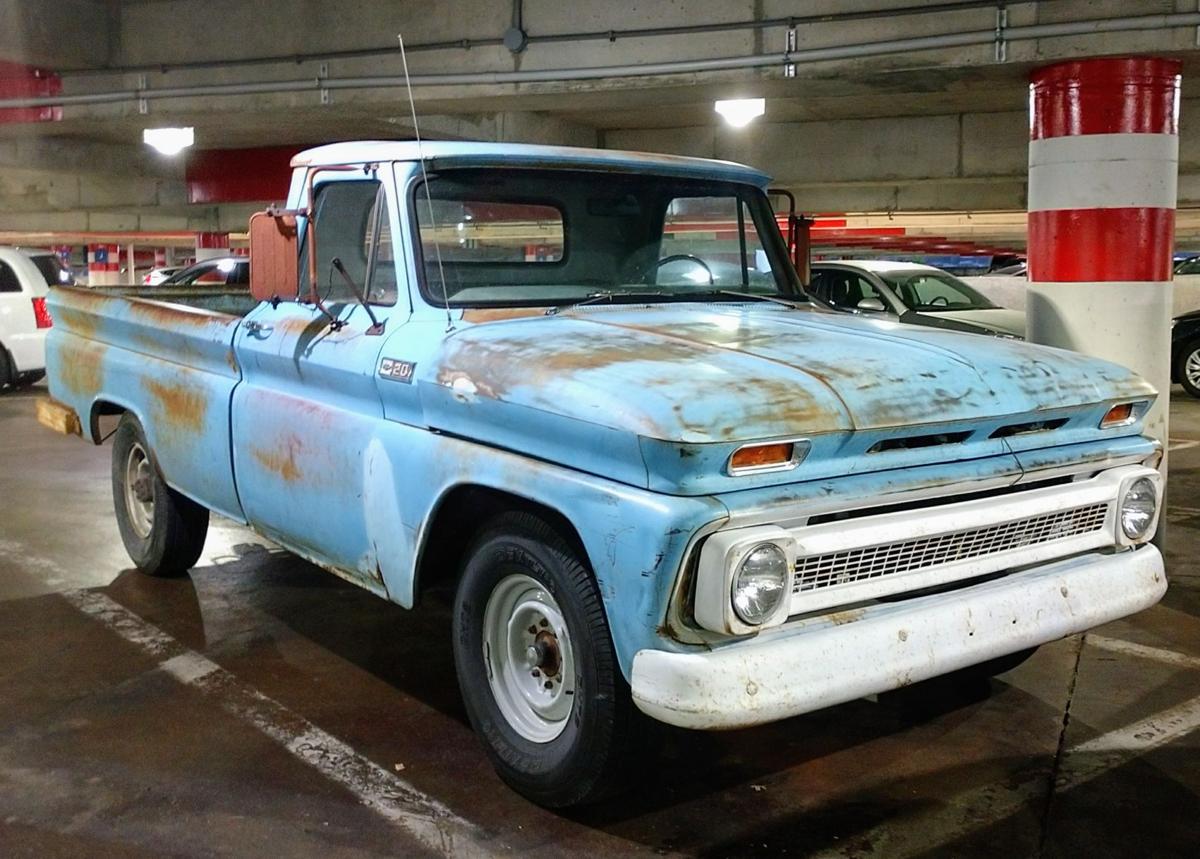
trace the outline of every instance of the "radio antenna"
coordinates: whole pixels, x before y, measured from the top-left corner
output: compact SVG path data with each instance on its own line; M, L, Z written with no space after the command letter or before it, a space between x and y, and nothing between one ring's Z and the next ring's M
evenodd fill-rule
M454 327L448 299L448 293L438 235L438 230L429 187L429 180L422 148L422 144L413 94L402 33L398 33L398 37L405 83L410 109L413 129L417 147L417 156L421 170L427 203L429 218L438 270L442 288L444 309L446 314L447 332L453 331Z

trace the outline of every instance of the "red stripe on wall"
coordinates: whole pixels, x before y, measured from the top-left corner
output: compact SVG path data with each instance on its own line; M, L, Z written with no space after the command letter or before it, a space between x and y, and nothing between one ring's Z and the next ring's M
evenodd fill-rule
M1175 211L1170 209L1116 208L1108 209L1030 211L1028 217L1028 252L1029 280L1035 282L1060 282L1167 281L1171 279Z
M1112 58L1060 63L1037 70L1031 75L1031 139L1090 134L1121 133L1178 134L1176 103L1181 65L1180 61L1157 58Z

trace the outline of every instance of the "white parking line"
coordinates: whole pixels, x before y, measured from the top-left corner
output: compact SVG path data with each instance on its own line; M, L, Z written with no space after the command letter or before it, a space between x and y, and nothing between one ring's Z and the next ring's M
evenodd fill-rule
M1200 669L1200 658L1164 649L1151 647L1123 640L1088 634L1086 640L1088 645L1112 652L1135 656L1187 668Z
M1045 795L1045 779L1034 777L1017 784L989 784L959 795L930 813L892 820L864 832L842 837L842 845L817 854L822 857L877 856L898 859L926 855L938 848L1018 813ZM1072 789L1092 780L1144 754L1200 729L1200 697L1195 697L1130 725L1103 734L1064 750L1055 789L1056 793ZM1186 655L1109 638L1087 635L1085 641L1105 649L1199 669L1200 661Z
M1200 441L1194 440L1168 439L1168 451L1176 451L1191 448L1200 445Z
M159 669L215 701L224 710L269 737L301 761L350 791L360 802L437 853L449 856L486 856L492 853L481 845L484 839L479 829L399 777L357 753L346 744L256 690L203 655L192 650L100 592L79 590L61 593L73 606L160 661Z

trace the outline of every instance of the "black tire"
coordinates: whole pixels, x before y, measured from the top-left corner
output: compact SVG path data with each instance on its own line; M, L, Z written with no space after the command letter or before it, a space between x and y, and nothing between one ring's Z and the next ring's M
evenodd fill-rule
M206 538L209 520L208 510L170 488L163 480L141 425L132 414L125 413L114 436L112 478L115 514L123 542L132 561L141 572L156 576L181 575L193 566L200 557ZM138 500L131 501L126 491L129 480L131 456L144 465L140 486L133 486L130 491ZM149 514L140 519L133 506L149 504Z
M1186 392L1194 398L1200 398L1200 386L1190 379L1186 370L1188 359L1195 355L1199 362L1200 360L1200 337L1187 343L1181 348L1174 370L1175 375Z
M13 382L13 372L11 362L3 345L0 345L0 390Z
M17 378L15 384L19 387L26 387L34 385L44 378L46 374L45 370L37 370L20 374Z
M472 726L483 741L493 765L502 779L523 796L544 807L560 808L596 802L621 788L634 758L636 726L640 720L619 667L600 594L587 564L557 531L540 518L526 513L505 513L488 523L469 549L456 594L453 618L454 654L460 688ZM535 580L554 599L565 623L573 659L572 678L566 678L566 662L559 665L561 682L574 682L570 708L560 734L547 741L533 741L520 733L502 711L492 687L490 671L501 669L485 651L485 620L489 599L516 576Z

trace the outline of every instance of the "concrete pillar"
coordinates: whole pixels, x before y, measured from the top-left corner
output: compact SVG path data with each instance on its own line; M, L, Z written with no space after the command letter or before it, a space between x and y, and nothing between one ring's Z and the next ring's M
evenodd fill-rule
M1161 394L1147 417L1146 432L1167 445L1172 263L1177 180L1180 62L1154 58L1105 58L1062 63L1036 70L1031 77L1028 219L1028 333L1030 341L1073 349L1130 367L1152 383Z
M218 232L198 232L196 236L196 261L230 255L230 242L228 233Z
M114 244L88 244L88 273L89 287L116 285L120 281L119 246Z

